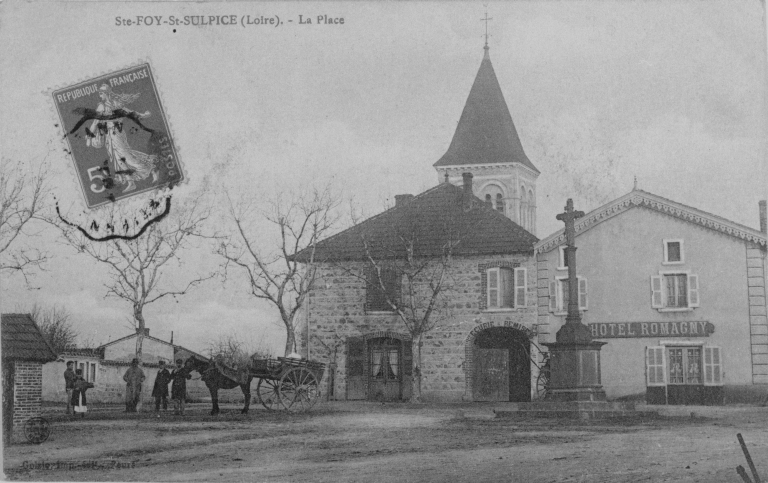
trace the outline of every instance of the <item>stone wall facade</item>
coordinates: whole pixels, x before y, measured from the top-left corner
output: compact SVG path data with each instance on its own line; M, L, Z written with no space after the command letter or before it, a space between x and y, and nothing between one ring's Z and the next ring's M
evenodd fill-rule
M493 326L505 326L518 329L530 335L531 342L537 342L536 328L537 290L535 262L532 253L515 255L459 258L454 261L450 274L450 288L446 293L449 302L447 307L435 314L441 320L437 327L423 336L421 351L422 357L422 396L424 400L448 401L471 400L473 367L472 346L475 337L480 331ZM321 384L324 394L332 394L335 399L346 399L348 392L347 370L348 340L352 338L371 338L384 336L399 339L405 343L412 343L408 329L396 315L386 312L365 312L366 286L360 275L364 269L363 262L346 262L342 265L320 265L315 289L310 293L304 325L298 329L298 337L303 356L326 363L328 368ZM495 265L526 268L526 303L522 308L486 310L485 281L484 270ZM418 347L413 347L414 359Z

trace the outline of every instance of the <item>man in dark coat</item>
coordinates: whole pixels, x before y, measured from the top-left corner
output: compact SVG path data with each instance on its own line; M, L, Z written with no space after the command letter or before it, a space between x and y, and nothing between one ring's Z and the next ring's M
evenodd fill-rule
M191 379L191 371L184 367L182 359L176 359L176 367L171 374L172 384L172 391L171 396L174 402L175 415L184 414L184 410L186 397L186 380Z
M159 418L159 414L161 403L164 411L168 409L168 385L171 381L171 377L170 373L165 366L165 361L161 360L159 362L159 369L153 386L152 396L155 400L155 412Z
M64 373L65 383L65 388L67 396L67 414L72 414L73 408L72 401L72 397L76 375L74 371L74 362L69 360L66 364L66 369Z

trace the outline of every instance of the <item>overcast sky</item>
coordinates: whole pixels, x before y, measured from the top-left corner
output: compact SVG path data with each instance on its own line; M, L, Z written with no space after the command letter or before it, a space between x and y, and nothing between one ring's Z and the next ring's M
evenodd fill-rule
M397 193L420 193L439 181L432 165L448 147L483 54L483 3L374 2L342 3L25 2L8 0L0 4L0 87L2 159L38 164L48 157L56 198L78 209L85 209L71 160L64 151L49 91L146 60L150 61L189 183L177 189L177 197L193 192L207 175L234 193L273 194L293 186L332 183L370 216L382 210ZM697 1L560 1L489 3L490 57L526 153L541 172L538 182L538 237L543 238L560 227L555 217L570 196L586 212L631 190L636 175L640 188L754 228L758 227L758 200L766 198L766 62L763 8L758 0ZM45 247L53 258L34 278L32 291L16 276L2 278L2 311L16 311L34 303L62 305L73 314L77 330L100 343L126 335L130 306L115 298L104 298L107 270L58 242L56 232L42 227L40 237L22 242ZM274 310L249 298L242 278L208 283L189 296L150 305L144 313L152 335L168 340L173 330L176 342L203 351L215 333L233 333L280 350L284 338ZM135 19L139 16L235 15L238 26L118 26L116 17ZM189 255L182 274L219 263L203 246ZM240 25L246 15L281 18L283 26ZM316 25L317 15L344 19L344 24ZM299 25L299 15L312 19L313 25Z

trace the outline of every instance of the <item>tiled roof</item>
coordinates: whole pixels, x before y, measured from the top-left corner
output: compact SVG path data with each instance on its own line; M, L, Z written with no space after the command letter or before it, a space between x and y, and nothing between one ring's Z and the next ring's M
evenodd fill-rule
M0 319L0 327L2 334L2 358L5 359L47 362L56 360L56 355L29 314L1 314Z
M70 349L66 349L59 354L60 359L62 357L66 358L69 357L91 357L102 358L104 354L103 348L72 348Z
M403 258L405 254L405 244L402 239L414 240L414 254L418 257L432 257L441 255L447 241L458 241L453 250L453 256L489 255L533 252L536 237L474 196L469 197L471 208L467 209L466 196L463 188L447 183L443 183L357 225L318 243L315 249L315 261L363 260L367 259L364 239L375 258ZM307 259L310 254L307 249L297 255L298 260Z
M487 49L468 97L450 146L446 153L433 165L437 167L444 166L513 163L519 163L539 173L537 169L526 156L488 55Z

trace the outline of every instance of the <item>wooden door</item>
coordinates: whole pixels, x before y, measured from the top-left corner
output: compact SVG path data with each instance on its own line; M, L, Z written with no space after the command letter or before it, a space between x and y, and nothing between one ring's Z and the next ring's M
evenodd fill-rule
M379 401L397 401L401 399L402 393L402 353L400 340L390 339L375 339L370 341L369 352L369 372L368 399Z
M366 395L365 380L366 373L365 342L363 338L357 337L347 339L347 356L346 360L347 376L347 392L346 396L347 400L358 400L365 399Z
M473 401L509 401L510 397L509 386L509 349L487 349L475 348L474 360L473 397Z

